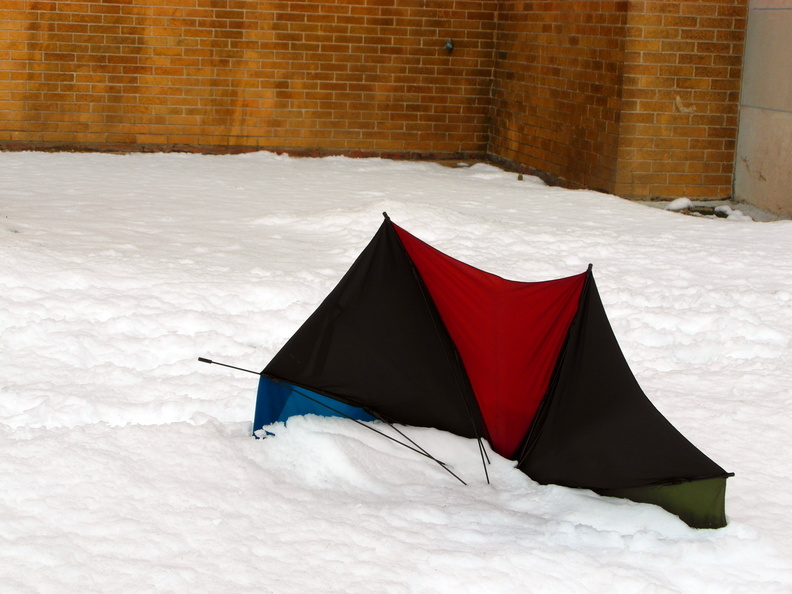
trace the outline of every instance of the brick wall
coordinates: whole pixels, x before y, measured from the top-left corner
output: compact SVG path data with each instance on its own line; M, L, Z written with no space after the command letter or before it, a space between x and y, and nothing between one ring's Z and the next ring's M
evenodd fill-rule
M730 195L747 0L688 0L683 2L622 0L4 0L0 7L0 148L68 148L240 150L257 148L399 156L480 156L575 187L592 187L628 197L719 197ZM444 48L448 39L455 41L453 51Z
M693 0L685 2L655 1L505 1L500 2L497 35L490 152L525 169L537 168L566 185L592 187L634 198L674 197L715 198L730 196L733 167L747 0Z
M685 196L693 198L715 198L731 196L743 50L747 13L747 0L705 0L682 2L632 2L625 33L625 54L617 180L612 190L619 195L646 198L670 196Z
M254 147L384 152L486 152L494 15L487 0L281 0L4 0L0 12L0 143L5 146L175 147ZM447 39L454 39L454 51L444 49Z
M499 3L490 151L505 160L535 168L568 185L613 190L617 161L624 36L628 2L624 1L564 1L542 0L530 2L506 0Z

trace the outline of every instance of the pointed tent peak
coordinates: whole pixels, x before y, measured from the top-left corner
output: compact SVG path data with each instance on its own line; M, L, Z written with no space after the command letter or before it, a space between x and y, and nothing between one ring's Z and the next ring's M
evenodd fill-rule
M469 438L481 435L480 411L460 363L453 356L453 345L422 285L391 223L386 219L339 283L263 370L266 375L374 413L381 418L402 424L440 428Z
M724 506L725 480L730 475L687 440L654 406L643 392L622 353L608 320L594 280L590 274L580 300L580 308L563 350L550 388L532 428L521 445L517 455L519 469L540 483L590 489L601 494L628 498L640 502L654 503L679 516L693 527L719 527L725 525Z
M386 221L390 221L390 217L384 210L382 214L385 220Z

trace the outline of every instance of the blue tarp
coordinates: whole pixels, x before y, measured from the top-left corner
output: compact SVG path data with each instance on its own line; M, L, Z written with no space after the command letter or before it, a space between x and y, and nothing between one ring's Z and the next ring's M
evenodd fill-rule
M254 422L255 429L277 422L285 422L289 417L310 414L314 414L322 416L339 416L364 421L371 421L376 419L361 408L348 405L307 389L282 382L275 382L261 375L258 389L256 410Z

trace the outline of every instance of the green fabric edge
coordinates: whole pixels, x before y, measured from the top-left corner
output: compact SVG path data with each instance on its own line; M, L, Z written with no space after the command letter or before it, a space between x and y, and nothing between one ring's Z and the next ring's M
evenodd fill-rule
M655 504L676 515L693 528L721 528L727 525L725 510L726 477L717 477L667 485L655 485L642 487L615 489L602 489L595 491L601 495L624 498L637 502Z

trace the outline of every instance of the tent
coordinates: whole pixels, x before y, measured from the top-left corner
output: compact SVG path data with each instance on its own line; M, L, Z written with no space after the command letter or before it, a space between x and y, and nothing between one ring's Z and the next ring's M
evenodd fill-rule
M480 270L442 253L396 225L386 216L379 230L335 288L261 372L254 424L254 430L297 414L316 413L442 429L461 436L486 440L495 452L516 462L517 467L539 483L590 489L600 494L660 505L693 527L712 528L726 526L724 503L727 473L680 434L648 400L631 372L612 331L596 287L591 267L576 276L541 282L515 282Z

